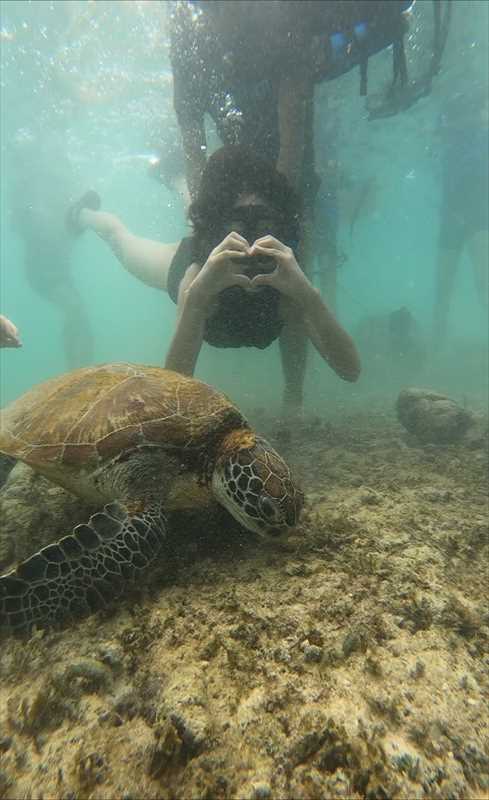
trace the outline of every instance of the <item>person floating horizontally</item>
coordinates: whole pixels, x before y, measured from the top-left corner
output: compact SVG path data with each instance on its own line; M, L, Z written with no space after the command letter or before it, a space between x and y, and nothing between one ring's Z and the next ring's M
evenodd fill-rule
M188 210L194 234L173 246L134 236L115 215L74 205L70 224L92 229L109 244L121 265L150 286L165 289L178 305L178 322L165 362L166 367L188 375L193 374L203 340L216 347L266 347L279 338L284 376L284 411L289 414L298 413L302 407L305 354L302 347L295 348L294 343L304 331L323 358L343 380L355 381L361 371L355 344L324 303L297 263L301 214L298 196L286 179L269 163L243 147L225 146L212 155L204 171L197 198Z

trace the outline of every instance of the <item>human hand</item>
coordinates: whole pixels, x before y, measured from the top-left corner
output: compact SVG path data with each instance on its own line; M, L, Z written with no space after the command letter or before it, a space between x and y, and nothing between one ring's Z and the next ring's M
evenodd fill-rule
M22 346L17 328L9 319L2 315L0 315L0 347L18 348Z
M270 234L257 240L252 246L250 252L251 256L268 256L274 259L276 267L272 272L255 276L251 281L253 289L265 285L271 286L284 295L300 303L311 288L311 284L297 263L293 250Z
M239 260L250 255L250 248L248 242L238 233L232 232L211 252L203 266L199 271L189 287L189 291L192 295L197 296L206 303L210 302L213 298L226 288L237 285L246 288L252 288L252 281L243 272Z

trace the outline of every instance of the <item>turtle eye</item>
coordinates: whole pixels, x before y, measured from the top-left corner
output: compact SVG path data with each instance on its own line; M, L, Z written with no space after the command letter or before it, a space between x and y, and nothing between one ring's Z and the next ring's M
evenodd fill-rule
M286 505L286 509L285 518L286 524L290 527L294 527L297 523L299 513L298 513L301 506L297 508L293 501L289 500Z
M263 516L266 519L271 522L276 520L276 510L275 506L269 498L265 497L260 499L259 504L260 511Z

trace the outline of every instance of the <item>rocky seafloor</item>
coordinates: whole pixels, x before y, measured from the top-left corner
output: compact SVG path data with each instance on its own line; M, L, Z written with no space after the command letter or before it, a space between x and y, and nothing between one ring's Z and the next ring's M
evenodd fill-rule
M241 530L219 509L175 519L170 551L143 588L133 589L113 609L56 631L35 633L30 639L4 639L0 645L0 798L78 799L218 798L369 798L489 798L489 656L487 450L483 441L453 446L421 446L407 439L392 415L378 414L307 426L297 438L275 442L302 478L308 500L301 527L286 540L263 541ZM0 494L0 566L2 571L86 518L92 510L18 464Z

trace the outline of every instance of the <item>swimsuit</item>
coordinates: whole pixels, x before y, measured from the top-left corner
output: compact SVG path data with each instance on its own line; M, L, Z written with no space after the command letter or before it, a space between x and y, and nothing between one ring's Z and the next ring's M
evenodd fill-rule
M268 286L262 287L259 292L249 293L239 286L233 286L222 291L219 296L217 310L205 321L204 340L215 347L240 347L245 346L263 349L269 346L280 335L284 322L279 316L280 296L278 291ZM186 237L181 242L173 258L169 269L167 282L168 292L172 300L177 304L179 286L189 266L197 260L197 247L194 237Z

